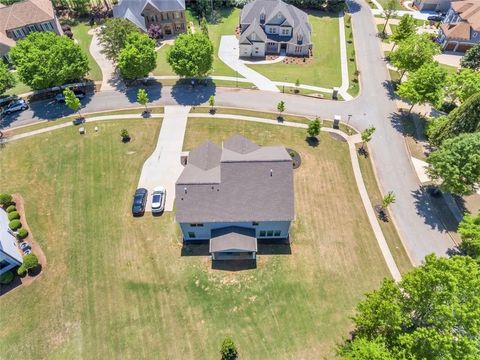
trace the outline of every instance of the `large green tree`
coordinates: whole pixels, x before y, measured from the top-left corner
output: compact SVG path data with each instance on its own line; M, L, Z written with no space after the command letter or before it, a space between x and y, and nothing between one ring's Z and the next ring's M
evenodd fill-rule
M385 280L380 289L369 294L357 307L357 313L353 319L355 324L355 343L374 354L382 354L385 358L434 360L443 359L478 359L480 348L479 338L480 330L480 265L470 257L458 256L447 258L428 255L423 265L407 273L399 283L395 283L391 280ZM348 341L344 347L347 351L343 359L375 359L375 357L348 357L352 344ZM361 338L377 344L360 344Z
M10 51L9 55L11 60L16 67L19 78L33 89L41 89L61 85L66 83L80 80L86 75L89 70L88 58L74 41L65 36L59 36L52 32L32 32L25 38L18 41L16 45Z
M400 42L408 38L416 33L416 28L415 19L410 15L403 15L400 20L399 24L394 29L390 38L394 43L394 47Z
M382 34L385 35L385 31L388 23L390 19L396 15L397 5L397 4L396 0L388 0L384 8L383 15L385 19L385 22L382 30Z
M213 46L208 37L201 33L197 32L198 33L182 34L178 36L174 44L169 50L167 54L167 61L170 65L175 73L180 76L193 77L199 77L204 76L211 70L213 62Z
M401 80L406 72L413 72L419 69L423 65L433 61L433 56L441 52L439 45L432 41L431 34L413 34L399 43L397 49L391 52L389 56L391 63L401 71Z
M460 247L464 254L472 257L472 258L480 260L480 212L475 216L470 214L466 214L460 223L458 228L458 232L461 236L462 241Z
M442 188L446 191L460 195L471 194L475 189L476 184L480 182L480 132L470 134L463 134L451 139L445 140L439 149L431 153L427 159L429 166L427 171L432 179L442 181Z
M469 68L473 70L480 70L480 44L477 44L472 48L468 50L467 51L461 60L461 66L465 68Z
M449 75L447 79L446 86L446 93L450 101L453 102L459 101L462 103L464 102L473 95L480 92L480 72L469 69L462 69L462 70L454 74Z
M387 348L385 344L381 339L369 340L365 338L357 338L350 342L347 342L344 346L340 348L339 354L342 359L347 360L395 360L394 356L391 353Z
M117 65L123 78L131 80L146 76L156 67L156 62L155 41L147 35L142 33L135 32L130 34L127 38L125 46L120 52L118 58Z
M429 125L427 133L430 142L434 145L439 146L444 141L463 133L472 133L480 131L480 91L472 96L464 103L459 107L454 110L447 116L435 119L431 125Z
M128 36L132 33L139 33L138 27L128 20L120 18L111 18L105 22L98 35L100 45L102 46L102 53L109 59L116 62L121 50L125 47Z
M0 95L1 95L6 91L9 89L14 87L16 83L15 78L6 65L1 61L0 62Z
M435 106L444 98L444 85L446 77L446 71L436 62L428 62L424 64L417 70L409 75L408 80L400 84L396 92L400 96L408 100L412 104L410 111L412 110L414 105L429 103Z

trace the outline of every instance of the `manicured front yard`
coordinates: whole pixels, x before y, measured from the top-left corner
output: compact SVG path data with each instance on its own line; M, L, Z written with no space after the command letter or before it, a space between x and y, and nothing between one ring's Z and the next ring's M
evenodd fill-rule
M74 126L8 144L1 151L0 188L8 192L20 192L26 200L29 224L46 254L48 265L41 278L28 287L16 290L0 298L4 311L0 311L0 346L4 359L65 358L121 358L216 359L222 336L232 335L243 359L291 359L333 357L336 343L349 334L354 306L366 291L375 288L388 273L364 212L353 177L346 144L322 133L318 147L310 147L305 140L305 130L231 120L189 119L183 149L190 149L206 139L219 143L233 133L240 133L261 144L283 144L298 151L302 157L302 165L295 173L296 215L292 235L291 255L260 255L257 269L239 272L211 270L209 257L181 256L180 234L170 212L158 217L133 218L130 214L131 199L144 161L154 148L161 121L157 119L143 120L137 119L86 124L87 135L81 137ZM121 144L119 132L126 127L134 139L128 144ZM98 134L93 131L94 125L99 127Z
M264 65L250 65L251 68L266 76L272 80L295 83L297 79L303 84L319 86L329 88L341 85L340 48L338 17L321 12L310 12L309 19L312 25L313 59L313 63L297 65L280 63Z
M74 35L74 38L87 56L89 61L90 71L87 76L91 79L95 81L102 81L102 74L100 68L95 60L90 53L89 49L92 39L92 35L89 35L88 32L92 28L85 22L80 22L71 28Z
M16 80L16 85L12 88L6 91L5 94L8 95L18 95L26 93L31 91L32 89L27 85L20 80L17 74L18 73L14 73L14 76Z

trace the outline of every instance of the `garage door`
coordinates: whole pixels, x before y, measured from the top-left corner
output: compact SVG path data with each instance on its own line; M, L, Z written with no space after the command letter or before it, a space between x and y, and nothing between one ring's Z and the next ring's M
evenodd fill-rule
M455 49L456 45L456 43L448 43L445 48L444 50L447 51L453 51Z
M433 3L424 3L422 8L421 11L435 11L437 7L437 4Z
M460 44L457 49L457 52L465 52L473 46L466 44Z

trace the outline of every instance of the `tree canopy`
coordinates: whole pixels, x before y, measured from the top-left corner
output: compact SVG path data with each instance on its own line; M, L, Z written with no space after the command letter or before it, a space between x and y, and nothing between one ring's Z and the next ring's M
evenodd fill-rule
M460 250L466 255L478 260L480 260L480 212L475 216L470 214L466 214L460 223L458 228L458 232L461 236L462 241L460 245Z
M451 102L455 102L458 100L462 103L464 102L473 95L480 92L480 72L469 69L462 69L462 70L454 74L449 75L447 79L446 86L446 92Z
M107 20L98 34L99 42L103 46L102 53L109 59L116 62L121 50L125 47L128 36L132 33L139 33L138 28L131 21L120 18L112 18Z
M390 39L396 44L408 38L412 35L416 33L416 25L413 16L409 15L403 15L400 20L399 24L394 29Z
M398 284L386 279L379 289L370 293L357 307L357 313L353 318L355 325L355 338L353 342L348 342L343 346L341 354L344 359L376 359L382 358L435 360L440 359L477 359L480 349L478 339L480 335L480 294L478 290L480 285L480 265L470 257L458 256L447 258L430 255L425 258L425 263L406 274ZM374 354L366 357L360 357L361 354Z
M171 46L167 54L167 61L177 75L189 77L199 77L204 76L211 70L213 63L213 46L209 38L202 33L196 32L198 33L180 34L177 38L173 46Z
M472 48L468 50L462 58L461 61L461 66L465 68L469 68L473 70L480 70L480 44L477 44Z
M124 48L120 51L117 64L121 74L126 79L134 79L146 76L156 67L156 62L155 41L145 34L136 32L132 32L127 38Z
M41 89L61 85L66 83L80 80L86 75L89 70L88 58L74 41L64 36L59 36L52 32L32 32L25 38L18 41L16 45L10 50L9 55L11 60L16 67L19 78L33 89Z
M398 48L389 54L390 60L402 73L407 72L413 72L419 69L423 65L433 61L433 56L441 52L439 45L433 42L430 34L424 34L412 34L399 43Z
M1 95L6 91L14 87L16 82L15 78L8 68L7 65L0 61L0 95Z
M322 120L317 117L318 118L316 118L308 123L307 133L308 137L313 138L317 137L320 133L322 125Z
M460 195L464 195L472 193L476 184L480 182L480 132L470 134L463 134L451 139L445 140L439 149L431 153L427 159L429 166L427 171L431 178L442 181L442 188L446 191Z
M398 86L397 94L406 99L412 103L412 109L415 104L422 104L429 103L435 106L444 98L444 85L446 77L446 71L436 62L428 62L424 64L417 70L409 75L409 79Z
M471 133L480 131L480 91L472 96L462 105L451 112L448 116L439 118L434 120L432 125L429 125L428 132L427 132L430 143L434 145L439 146L444 141L463 133Z

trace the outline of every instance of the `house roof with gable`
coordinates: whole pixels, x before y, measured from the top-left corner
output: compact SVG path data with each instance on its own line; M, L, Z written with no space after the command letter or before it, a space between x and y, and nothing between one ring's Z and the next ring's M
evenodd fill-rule
M116 17L124 18L132 22L144 31L147 31L144 18L142 14L146 6L149 5L161 12L172 11L185 11L185 0L120 0L118 4L113 7L113 15Z
M5 33L9 30L23 27L30 24L35 24L50 21L55 18L55 13L52 4L50 0L27 0L15 3L9 6L0 7L0 32Z
M255 32L260 37L259 41L266 41L270 39L274 41L289 42L295 42L300 34L302 38L302 44L310 44L312 27L308 20L308 16L304 11L300 10L293 5L287 4L280 0L255 0L246 4L242 10L240 17L240 23L243 31L240 36L240 43L247 43L251 42L251 34ZM291 36L282 36L278 34L268 34L263 30L262 25L291 26L293 30ZM265 20L261 20L261 15L265 15ZM280 17L276 16L279 14L283 15Z
M471 40L473 35L480 32L480 0L466 0L464 1L458 1L452 2L451 7L460 17L461 21L454 23L445 23L441 24L441 29L446 36L450 38L462 40Z
M291 158L284 146L260 146L240 135L236 135L224 141L222 147L209 142L205 142L190 152L186 165L176 184L176 221L182 223L229 222L256 221L291 221L294 217L293 167Z

